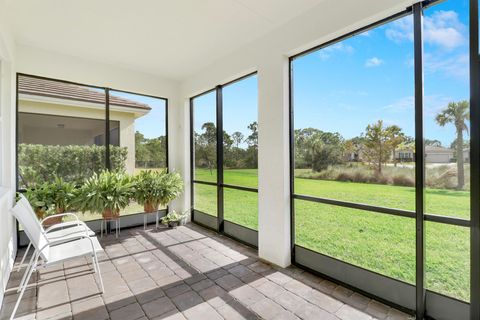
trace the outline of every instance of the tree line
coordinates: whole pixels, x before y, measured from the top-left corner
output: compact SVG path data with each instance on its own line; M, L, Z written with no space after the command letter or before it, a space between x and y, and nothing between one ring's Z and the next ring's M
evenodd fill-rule
M242 133L237 131L230 134L225 131L223 133L224 163L224 167L228 168L245 169L251 169L258 168L258 126L257 122L253 122L248 125L249 134L246 136ZM212 122L206 122L201 127L201 132L194 132L195 150L195 166L198 168L207 168L213 171L216 167L216 154L217 132L216 125Z
M415 139L405 134L399 126L395 125L387 126L380 120L367 126L364 132L359 136L346 140L338 133L324 132L314 128L299 129L295 130L295 155L297 169L307 168L317 172L325 170L330 166L355 161L370 163L376 174L382 174L382 167L391 161L396 167L399 158L396 151L408 151L412 156L412 162L415 151ZM450 146L454 151L457 168L457 189L463 189L465 183L464 162L464 150L470 147L468 141L464 141L464 133L468 133L469 107L468 101L461 101L457 102L450 102L447 107L440 111L435 118L436 123L443 127L449 124L454 125L456 132L456 137ZM425 146L442 147L441 141L437 140L424 139Z
M136 167L143 168L166 168L166 136L160 136L156 138L146 138L143 134L136 130L135 135L135 153Z
M321 172L331 166L344 164L348 162L364 162L369 164L376 174L382 174L383 167L388 163L392 163L395 167L402 159L396 155L400 151L408 152L412 157L409 161L414 161L413 156L415 149L415 139L405 134L398 125L385 125L384 121L380 120L368 125L360 135L350 139L345 139L339 132L326 132L313 128L295 129L294 134L296 168L303 169L310 169L315 172ZM224 147L224 167L229 168L258 168L258 122L252 122L248 127L249 133L246 137L242 132L223 133ZM468 101L450 102L447 107L439 112L435 119L437 124L443 127L449 124L455 125L456 137L451 147L454 151L457 164L458 189L463 189L465 183L463 150L469 145L464 141L463 134L468 131L469 107ZM195 167L212 169L216 168L216 156L217 130L214 122L206 122L201 127L201 132L194 132L195 150ZM440 141L425 139L425 146L443 147ZM150 144L144 143L145 147Z

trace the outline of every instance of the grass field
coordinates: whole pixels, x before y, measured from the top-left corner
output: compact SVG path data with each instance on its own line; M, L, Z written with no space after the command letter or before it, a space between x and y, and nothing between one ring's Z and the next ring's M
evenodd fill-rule
M394 216L297 200L295 200L295 227L297 244L322 253L388 276L411 283L415 283L415 219ZM426 222L426 260L426 277L428 289L464 300L469 300L469 229L436 223ZM394 186L305 179L296 178L295 183L296 193L400 209L415 210L415 188ZM225 189L225 219L257 230L258 201L256 193ZM427 213L469 218L469 192L461 191L428 189L426 193ZM216 215L216 187L195 184L195 208L207 213ZM225 183L244 186L257 187L256 170L225 170L224 177ZM196 180L215 181L215 175L211 175L208 170L196 170Z

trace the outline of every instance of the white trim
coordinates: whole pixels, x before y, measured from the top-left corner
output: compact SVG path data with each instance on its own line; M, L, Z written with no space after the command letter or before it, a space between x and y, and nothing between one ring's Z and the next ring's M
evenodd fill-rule
M12 237L9 243L5 256L6 254L5 261L8 261L2 275L1 274L0 285L1 283L0 290L0 306L2 305L4 296L6 291L7 284L11 273L12 272L16 254L15 246L13 237Z

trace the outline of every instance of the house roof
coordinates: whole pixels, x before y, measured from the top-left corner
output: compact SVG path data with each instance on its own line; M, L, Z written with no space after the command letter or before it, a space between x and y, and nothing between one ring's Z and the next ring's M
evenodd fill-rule
M453 150L448 148L441 147L435 146L426 146L425 148L425 152L432 153L453 153Z
M23 94L78 101L103 104L105 103L105 95L103 91L85 86L73 84L65 82L21 75L18 79L18 93ZM144 110L151 110L151 107L147 104L140 103L135 101L110 94L110 105L122 107L134 108Z

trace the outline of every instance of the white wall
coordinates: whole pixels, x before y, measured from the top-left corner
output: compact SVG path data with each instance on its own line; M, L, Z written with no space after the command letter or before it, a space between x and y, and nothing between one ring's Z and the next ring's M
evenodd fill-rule
M253 71L258 70L259 88L259 256L282 267L290 264L289 166L288 147L288 57L309 48L340 36L403 10L417 1L411 0L362 0L326 0L305 14L292 20L278 29L223 58L193 77L182 83L182 98L185 107L177 112L183 112L183 118L188 118L188 101L189 97ZM190 151L187 146L183 151L186 159ZM188 126L185 126L183 135L188 135Z
M15 138L14 133L15 97L15 89L14 62L15 49L13 40L6 26L2 25L2 21L5 21L2 16L2 11L0 5L0 93L0 195L0 304L1 304L8 279L9 273L12 267L16 251L15 223L10 215L9 210L13 201L13 191L15 178L14 159Z

